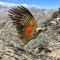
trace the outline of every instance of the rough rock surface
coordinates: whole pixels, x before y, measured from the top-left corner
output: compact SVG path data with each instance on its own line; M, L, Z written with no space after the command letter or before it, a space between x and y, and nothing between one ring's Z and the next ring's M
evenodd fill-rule
M44 21L45 20L41 21L44 22L40 25L38 26L43 27L47 28L46 29L45 31L40 34L39 35L36 39L32 39L32 40L28 42L29 43L25 45L23 49L21 45L21 44L19 40L20 40L17 34L17 32L15 26L14 27L10 19L6 20L0 20L0 60L60 60L60 21L59 16L57 17L56 18L51 20L51 19L46 20ZM38 22L39 25L41 22L40 18L37 22Z

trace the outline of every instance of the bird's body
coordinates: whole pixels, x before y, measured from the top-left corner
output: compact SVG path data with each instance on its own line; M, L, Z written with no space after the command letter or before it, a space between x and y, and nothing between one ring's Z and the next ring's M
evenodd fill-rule
M22 6L18 7L20 6L13 8L9 10L9 14L10 12L9 16L13 22L13 23L16 27L18 33L21 40L24 44L28 43L28 41L29 41L33 38L34 38L45 29L40 29L39 31L35 31L37 30L37 25L36 21L33 16L25 7Z

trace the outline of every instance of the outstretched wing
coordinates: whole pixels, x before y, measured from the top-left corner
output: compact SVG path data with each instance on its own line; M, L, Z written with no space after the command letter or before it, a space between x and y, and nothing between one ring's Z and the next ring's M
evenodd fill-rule
M36 29L36 22L33 16L32 15L25 7L21 6L19 7L18 5L17 7L10 9L9 10L9 16L13 22L14 26L15 25L20 38L21 38L22 42L27 43L28 40L33 37L34 34Z

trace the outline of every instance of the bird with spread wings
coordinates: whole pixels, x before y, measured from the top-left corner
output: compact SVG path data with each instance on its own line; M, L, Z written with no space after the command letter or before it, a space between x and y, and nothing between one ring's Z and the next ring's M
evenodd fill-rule
M15 24L17 31L17 32L21 40L24 44L28 43L31 39L37 37L39 34L40 33L44 31L44 29L42 28L37 28L37 24L36 21L33 16L28 9L22 6L19 6L9 9L9 16L11 19L13 23L14 26Z

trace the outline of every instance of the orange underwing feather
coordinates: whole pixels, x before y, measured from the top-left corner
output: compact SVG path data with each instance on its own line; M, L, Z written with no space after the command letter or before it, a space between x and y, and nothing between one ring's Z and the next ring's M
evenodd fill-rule
M21 6L19 7L18 5L17 7L10 9L9 10L9 16L13 22L14 26L15 25L20 38L21 38L21 39L23 43L27 43L33 36L35 33L36 27L36 25L37 27L36 22L34 18L30 12L30 11L25 8L26 7Z

